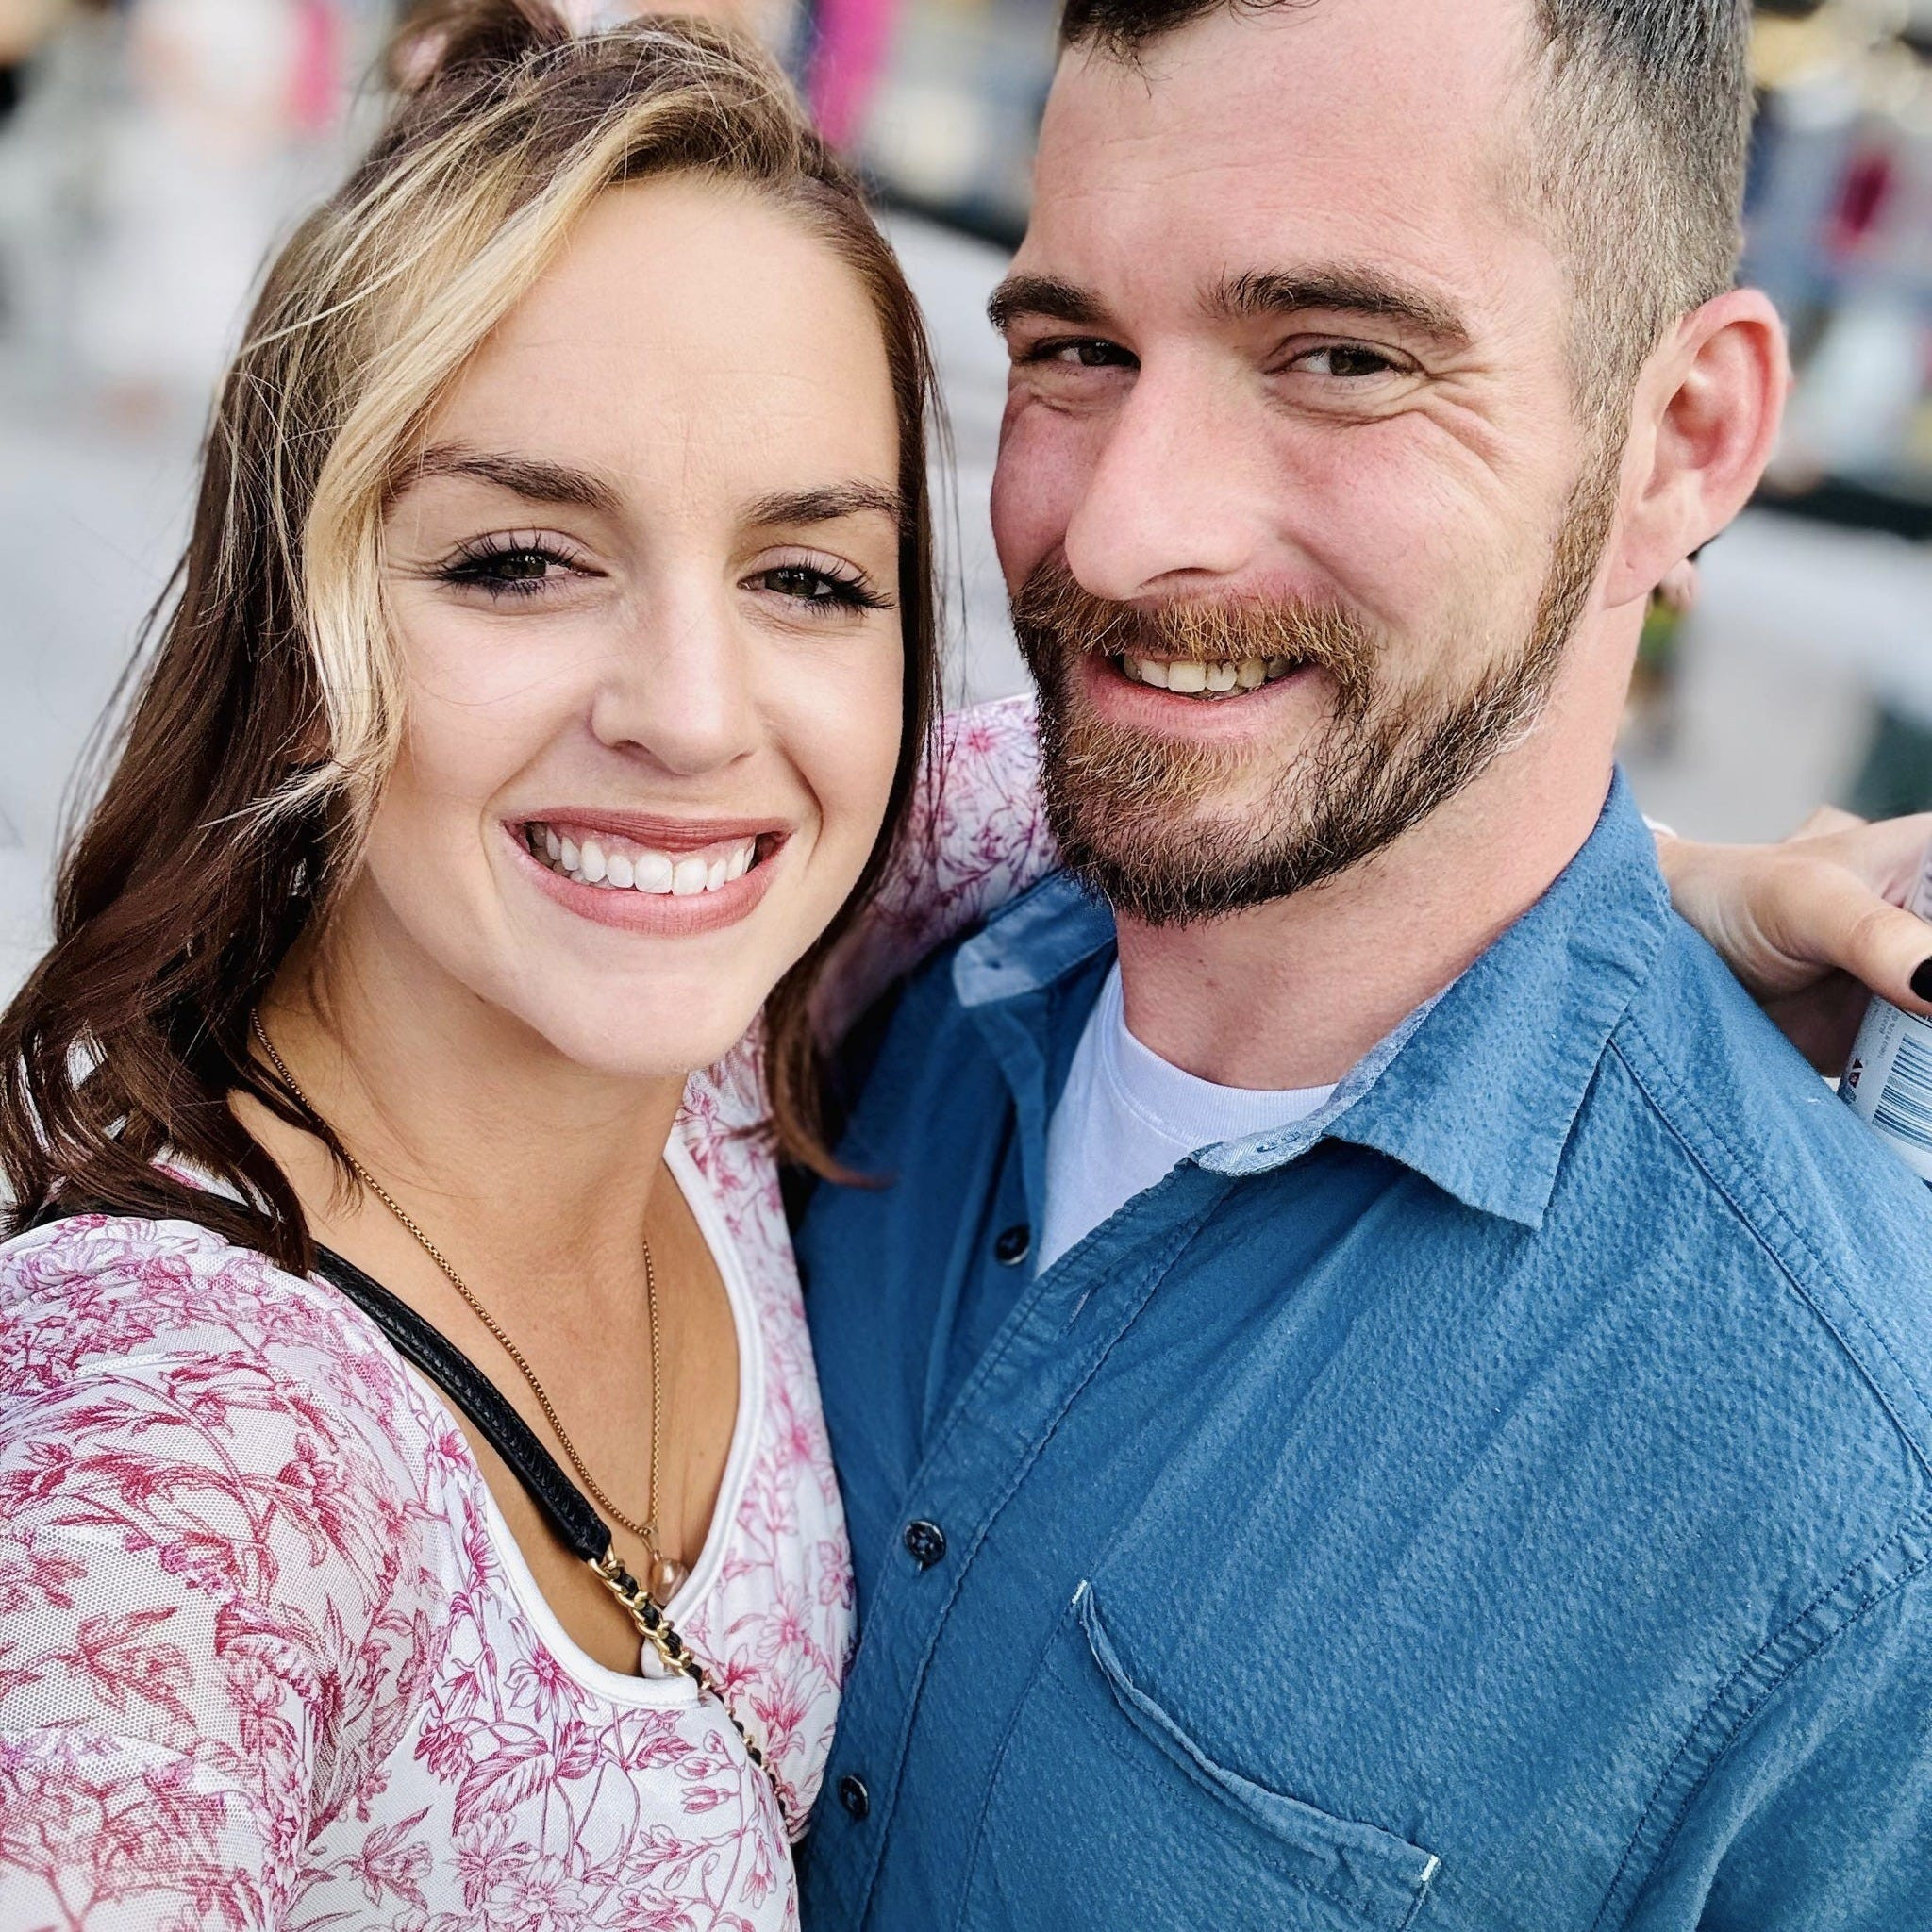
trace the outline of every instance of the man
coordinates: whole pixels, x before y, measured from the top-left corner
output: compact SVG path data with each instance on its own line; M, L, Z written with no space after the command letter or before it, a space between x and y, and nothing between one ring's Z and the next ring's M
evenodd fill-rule
M1926 1924L1932 1817L1932 1212L1673 914L1612 747L1646 595L1745 503L1774 436L1787 369L1774 311L1732 284L1747 111L1744 6L1725 0L1073 0L1041 141L1033 226L993 308L1014 359L994 517L1020 633L1041 690L1044 782L1068 866L917 978L880 1026L843 1158L893 1186L822 1190L800 1232L819 1360L855 1540L863 1633L805 1879L817 1928L1900 1928Z

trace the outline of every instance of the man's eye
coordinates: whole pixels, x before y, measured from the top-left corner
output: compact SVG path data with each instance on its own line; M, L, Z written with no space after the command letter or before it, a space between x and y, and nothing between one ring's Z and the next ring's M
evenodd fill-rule
M1310 350L1295 358L1292 366L1313 374L1346 380L1373 378L1397 373L1397 366L1389 357L1372 348L1358 344L1336 343Z
M1133 366L1135 358L1119 345L1102 339L1049 339L1039 343L1025 353L1022 359L1028 362L1091 369Z

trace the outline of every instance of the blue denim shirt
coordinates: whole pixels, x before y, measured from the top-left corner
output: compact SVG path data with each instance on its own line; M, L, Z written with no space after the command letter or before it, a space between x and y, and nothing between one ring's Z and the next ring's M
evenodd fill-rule
M1011 1927L1064 1932L1720 1928L1757 1932L1932 1927L1932 1209L1925 1191L1828 1094L1669 906L1646 834L1620 780L1591 841L1540 903L1300 1125L1186 1160L1037 1278L1023 1251L1039 1218L1048 1114L1113 951L1110 920L1062 877L1045 881L904 990L861 1092L844 1158L893 1185L820 1190L800 1229L810 1317L856 1550L862 1636L804 1874L808 1932Z

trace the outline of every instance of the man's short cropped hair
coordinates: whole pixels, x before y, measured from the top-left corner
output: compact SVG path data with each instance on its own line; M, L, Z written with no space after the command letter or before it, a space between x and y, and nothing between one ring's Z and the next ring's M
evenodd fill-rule
M1749 0L1532 0L1538 41L1525 106L1526 139L1509 164L1507 187L1535 220L1547 223L1577 291L1572 349L1583 395L1592 407L1621 414L1643 360L1672 324L1734 285L1740 245L1740 215L1751 115ZM1129 62L1165 35L1222 8L1251 13L1346 2L1342 0L1066 0L1059 31L1062 48L1089 47Z

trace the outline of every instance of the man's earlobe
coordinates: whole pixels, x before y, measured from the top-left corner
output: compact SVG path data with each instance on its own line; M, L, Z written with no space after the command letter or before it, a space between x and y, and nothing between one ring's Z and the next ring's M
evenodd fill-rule
M1613 604L1647 595L1672 566L1723 530L1749 501L1774 447L1791 379L1784 328L1769 298L1757 290L1736 290L1688 315L1654 355L1640 380L1634 413L1632 453L1643 458L1643 475L1632 486L1607 591Z

